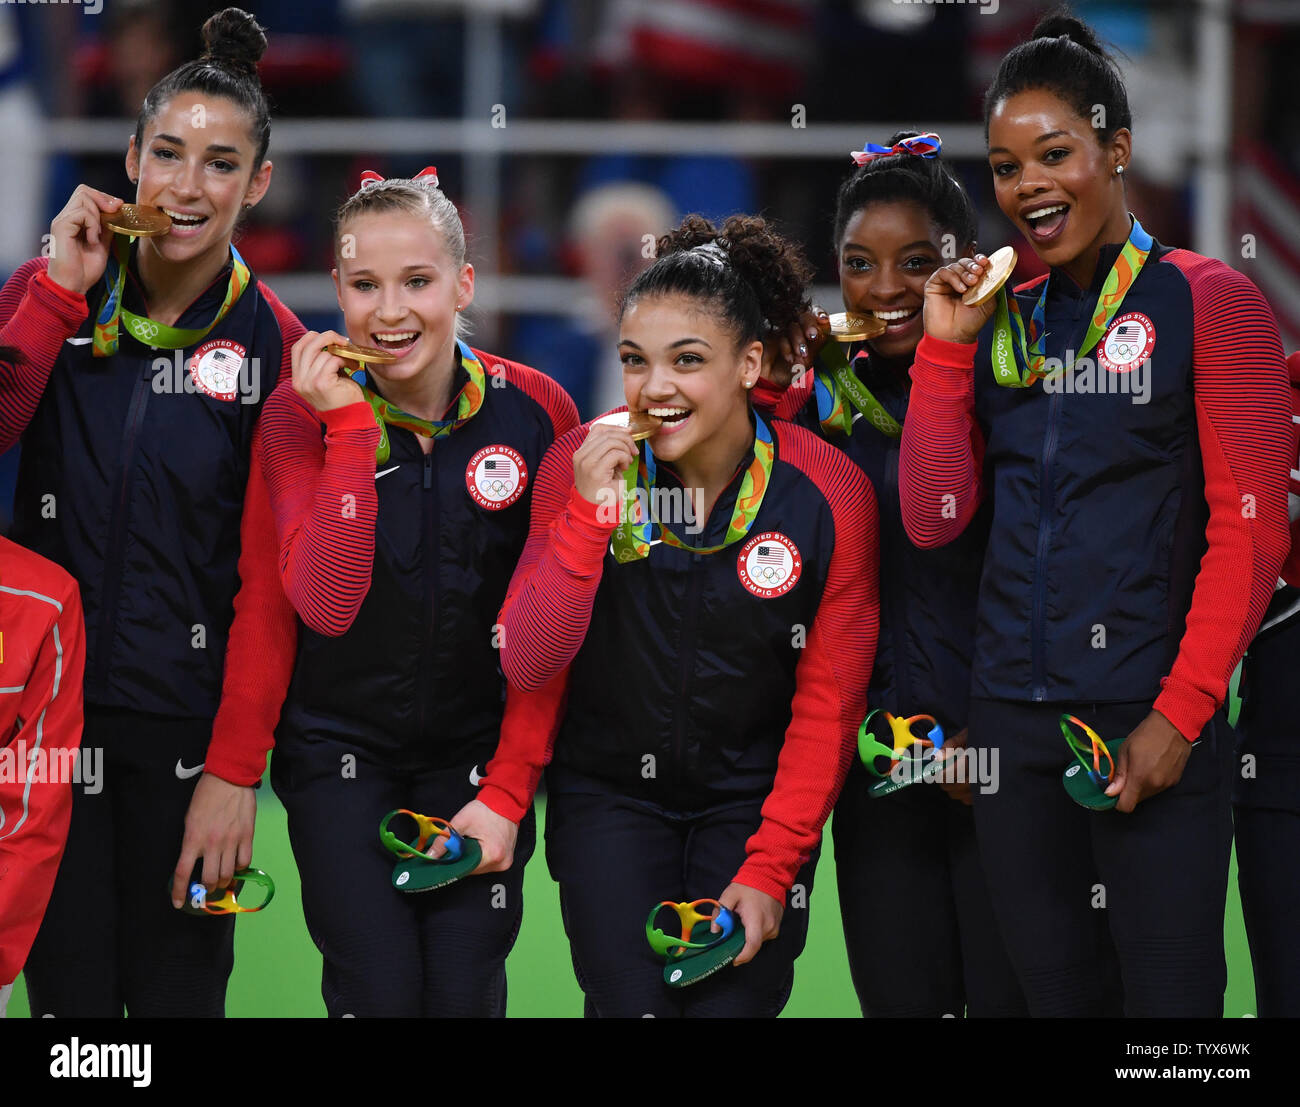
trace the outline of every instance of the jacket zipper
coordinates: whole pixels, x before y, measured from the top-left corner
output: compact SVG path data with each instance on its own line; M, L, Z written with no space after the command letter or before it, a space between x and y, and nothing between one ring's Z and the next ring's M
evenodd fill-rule
M1034 583L1031 634L1032 677L1033 681L1032 698L1033 702L1042 702L1046 697L1045 654L1045 617L1046 567L1051 539L1051 518L1054 502L1052 479L1052 466L1057 444L1060 403L1063 392L1054 390L1049 401L1048 421L1040 463L1039 499L1040 503L1038 533L1034 569Z
M674 795L681 795L685 738L684 733L684 718L687 713L687 695L690 675L694 668L695 641L697 629L697 614L701 604L704 575L700 570L700 566L707 556L696 553L691 555L686 606L679 648L678 698L674 710L673 745L673 775Z
M436 613L436 574L438 558L438 494L434 475L432 451L423 455L423 488L427 494L423 497L423 528L421 556L423 572L422 607L422 637L420 655L422 663L417 678L420 688L419 741L424 742L433 707L433 626Z
M104 567L101 607L97 639L95 682L101 695L108 680L111 652L116 626L116 611L120 594L125 542L128 526L127 511L136 444L144 419L151 387L151 369L147 368L136 381L129 407L119 453L120 477L117 500L111 515Z

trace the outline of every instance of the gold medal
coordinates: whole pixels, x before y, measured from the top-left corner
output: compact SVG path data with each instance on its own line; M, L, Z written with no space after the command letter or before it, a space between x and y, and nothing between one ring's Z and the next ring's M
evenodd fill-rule
M171 230L172 219L163 210L152 206L124 203L116 212L102 215L102 220L105 226L114 233L137 237L148 237L165 235Z
M398 356L388 351L349 342L347 343L332 343L327 346L328 352L344 359L364 364L368 363L387 364L397 362Z
M873 315L865 316L842 312L829 315L831 337L838 341L846 343L874 338L886 332L887 324Z
M984 303L997 293L1009 278L1017 263L1017 252L1010 246L1004 246L988 257L984 275L981 281L962 296L962 303L967 306L977 306Z
M650 438L660 428L663 420L659 417L643 412L624 411L611 413L596 420L593 425L612 425L622 427L628 430L635 442Z

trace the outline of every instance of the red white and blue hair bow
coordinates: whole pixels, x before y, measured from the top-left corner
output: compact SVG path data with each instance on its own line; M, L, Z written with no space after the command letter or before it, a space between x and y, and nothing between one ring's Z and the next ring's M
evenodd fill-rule
M906 153L925 158L937 157L941 151L941 140L938 134L933 132L902 139L893 146L883 146L868 142L862 151L851 151L850 155L855 164L862 166L876 158Z
M360 187L364 188L369 185L385 181L384 177L372 170L366 170L361 173L360 180ZM431 182L435 187L439 184L436 167L428 166L415 175L414 180L431 178Z

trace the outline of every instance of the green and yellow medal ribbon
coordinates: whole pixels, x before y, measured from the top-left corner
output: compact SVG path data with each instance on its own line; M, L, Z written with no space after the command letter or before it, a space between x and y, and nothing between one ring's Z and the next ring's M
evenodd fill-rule
M123 324L136 339L149 346L172 350L183 349L197 344L223 320L252 280L250 270L236 249L231 245L232 265L224 299L212 321L203 328L185 329L163 324L125 309L123 305L123 293L131 243L130 237L120 235L115 237L105 270L106 291L97 311L93 332L92 356L105 357L115 355L119 348L120 328Z
M1045 373L1045 307L1050 278L1044 283L1028 324L1028 335L1015 295L1008 295L1005 287L997 293L992 351L992 360L995 379L1000 386L1021 388L1028 387L1041 379L1068 371L1073 363ZM1081 356L1091 350L1104 334L1136 280L1149 255L1154 240L1134 217L1131 232L1104 283L1082 342L1073 353Z
M854 417L849 405L858 410L880 433L892 438L901 436L902 426L886 409L854 372L842 345L837 342L828 342L818 354L819 363L825 367L816 372L814 379L819 421L828 432L851 435Z
M443 420L425 420L404 411L386 400L366 385L360 385L364 397L371 408L380 431L380 438L376 453L376 460L379 465L389 460L391 446L387 430L389 425L403 428L423 437L437 438L447 436L462 426L481 409L486 392L486 374L480 362L465 343L457 341L462 366L468 377L457 396L455 417Z
M770 429L755 411L754 457L744 476L723 543L707 547L697 547L684 542L661 521L653 518L653 491L657 465L648 441L643 443L644 449L638 460L623 472L624 492L619 525L612 534L611 545L616 560L622 564L648 557L653 532L657 527L660 540L666 545L700 554L715 554L745 537L751 529L770 483L775 451Z

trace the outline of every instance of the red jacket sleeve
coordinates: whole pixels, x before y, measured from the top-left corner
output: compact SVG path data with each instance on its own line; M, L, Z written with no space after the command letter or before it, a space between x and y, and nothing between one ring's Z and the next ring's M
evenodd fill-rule
M206 771L231 783L248 786L261 779L291 677L296 654L297 622L279 579L276 533L261 462L260 428L255 432L250 461L250 473L241 521L240 588L236 596L224 663L222 695L205 761ZM258 282L259 293L273 310L282 336L277 382L291 377L291 350L306 329L265 284Z
M259 424L262 471L266 479L279 545L278 565L284 590L303 623L320 634L339 637L349 629L370 587L378 501L374 485L376 448L380 434L369 406L362 401L318 414L285 382L268 399ZM322 440L321 423L327 428Z
M82 739L85 639L82 610L77 585L67 573L25 551L15 556L13 545L0 538L0 558L6 562L0 582L6 624L0 630L0 755L7 764L0 776L0 985L12 982L22 968L43 918L67 839L72 803L71 769ZM20 558L24 567L16 574L11 565ZM29 760L35 750L40 750L38 762Z
M978 510L984 494L982 479L984 440L974 412L974 363L977 344L952 343L924 336L919 344L911 371L913 384L901 442L899 484L902 517L909 538L919 549L945 545L960 535Z
M87 318L88 309L85 297L65 289L49 278L46 271L47 259L39 258L24 263L6 283L0 294L0 346L14 349L22 355L19 361L0 360L0 455L18 442L34 414L64 342L75 335Z
M877 511L869 479L845 454L803 430L778 426L783 456L800 464L807 453L806 470L830 505L835 527L835 543L823 594L796 670L796 692L772 790L763 804L761 825L746 845L747 858L734 880L784 901L799 870L819 842L821 830L838 797L856 749L857 731L863 717L879 627ZM804 444L791 449L797 430Z
M585 439L588 428L584 425L564 435L551 446L542 461L534 487L528 539L509 586L500 617L502 628L502 667L509 683L529 692L548 684L573 661L585 638L611 535L617 524L617 511L586 501L573 486L572 457Z
M276 529L262 467L259 428L254 435L250 474L241 522L241 547L238 567L240 587L234 601L234 617L229 634L225 660L222 695L205 761L205 771L236 785L251 786L261 778L293 672L297 642L297 619L280 582Z
M1210 515L1206 530L1208 547L1201 561L1179 651L1154 705L1187 739L1195 740L1224 698L1230 676L1260 624L1288 550L1287 479L1297 456L1289 380L1276 323L1261 293L1248 278L1216 260L1177 249L1162 259L1182 269L1191 287L1194 309L1193 364L1196 418Z

